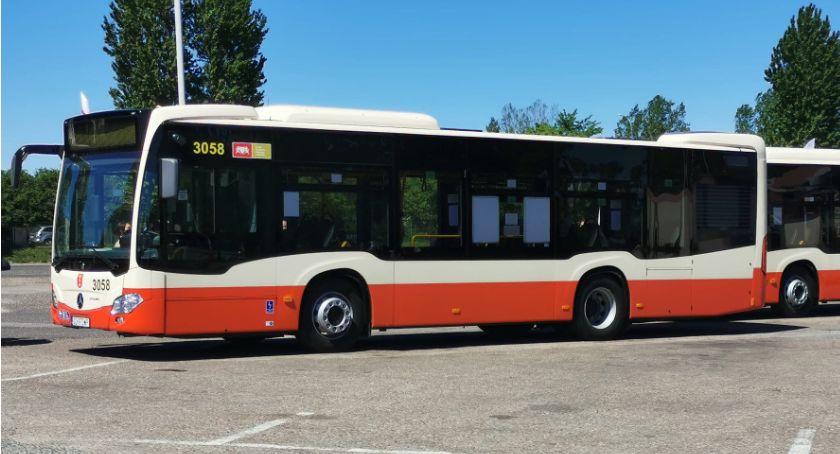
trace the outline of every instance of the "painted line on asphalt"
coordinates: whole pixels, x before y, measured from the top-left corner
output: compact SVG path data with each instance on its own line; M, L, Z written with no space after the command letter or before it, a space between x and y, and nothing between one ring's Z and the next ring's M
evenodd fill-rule
M18 322L9 322L1 324L0 327L5 328L53 328L57 329L66 328L65 326L57 325L49 323L40 323Z
M249 448L265 450L267 449L283 451L306 452L342 452L358 454L451 454L445 451L405 450L372 449L364 448L349 448L327 447L282 445L262 443L234 443L235 440L260 433L288 422L285 418L264 423L238 433L211 441L188 441L144 439L133 440L138 444L148 444L197 447L202 446L216 446L242 448ZM315 412L299 412L296 416L312 416Z
M226 443L219 445L212 442L188 441L160 440L134 440L134 443L143 444L151 444L181 446L219 446L241 448L247 448L267 450L268 449L282 451L305 452L341 452L359 454L451 454L450 452L444 451L402 450L372 449L364 448L347 448L325 447L281 445L258 443Z
M3 378L1 382L18 381L38 378L48 376L56 375L94 368L107 366L127 362L130 360L118 360L108 362L65 369L35 374L27 376L10 378Z
M284 419L280 419L267 422L229 436L224 437L208 442L209 445L221 445L252 435L259 433L280 425L287 423L288 421Z
M816 431L815 429L800 429L787 454L809 454L811 450Z

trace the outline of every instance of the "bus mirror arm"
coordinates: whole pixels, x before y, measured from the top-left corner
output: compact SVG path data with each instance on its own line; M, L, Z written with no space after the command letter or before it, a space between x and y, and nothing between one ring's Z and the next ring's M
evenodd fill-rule
M60 145L26 145L19 148L14 154L11 162L10 177L12 189L19 187L22 163L29 155L36 154L54 155L60 158L64 151L64 147Z
M178 176L179 160L172 158L161 158L160 163L161 175L160 184L161 198L166 199L171 198L176 196L178 191Z

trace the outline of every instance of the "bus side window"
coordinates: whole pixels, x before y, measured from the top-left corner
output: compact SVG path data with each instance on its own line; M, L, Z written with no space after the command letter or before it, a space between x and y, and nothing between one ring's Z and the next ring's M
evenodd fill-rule
M405 254L421 254L425 251L460 249L462 244L461 227L462 223L461 206L462 193L460 176L457 172L426 170L406 170L399 173L400 205L400 246Z

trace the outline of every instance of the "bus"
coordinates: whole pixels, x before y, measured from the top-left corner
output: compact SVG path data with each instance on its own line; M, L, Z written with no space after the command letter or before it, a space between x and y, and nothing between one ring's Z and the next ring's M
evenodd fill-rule
M810 314L820 301L840 300L840 149L807 149L767 147L768 197L768 229L769 245L767 259L767 275L766 302L781 315L792 317Z
M750 135L703 133L666 135L654 142L505 134L440 128L434 118L424 114L291 106L188 105L82 115L65 121L65 145L44 148L63 156L56 202L51 280L53 323L63 326L109 330L124 334L176 337L273 337L290 334L314 351L346 350L376 329L476 325L490 333L525 332L535 326L569 322L581 339L602 340L618 337L631 321L724 315L764 307L766 202L765 149L763 139Z

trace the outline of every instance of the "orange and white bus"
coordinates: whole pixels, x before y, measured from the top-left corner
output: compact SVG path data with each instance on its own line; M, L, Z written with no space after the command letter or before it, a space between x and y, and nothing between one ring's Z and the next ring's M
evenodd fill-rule
M769 248L767 261L768 281L766 292L766 302L776 309L780 314L788 316L800 316L809 314L820 301L840 300L840 149L806 149L767 147L768 186L768 226Z
M582 339L614 338L633 320L722 315L763 307L766 200L765 149L757 136L729 134L669 134L654 142L516 135L440 129L435 118L420 114L286 106L263 107L192 105L86 115L67 120L54 229L52 272L52 317L55 324L132 334L179 337L295 334L307 347L319 351L344 350L373 329L476 325L489 332L525 330L542 323L571 322Z

